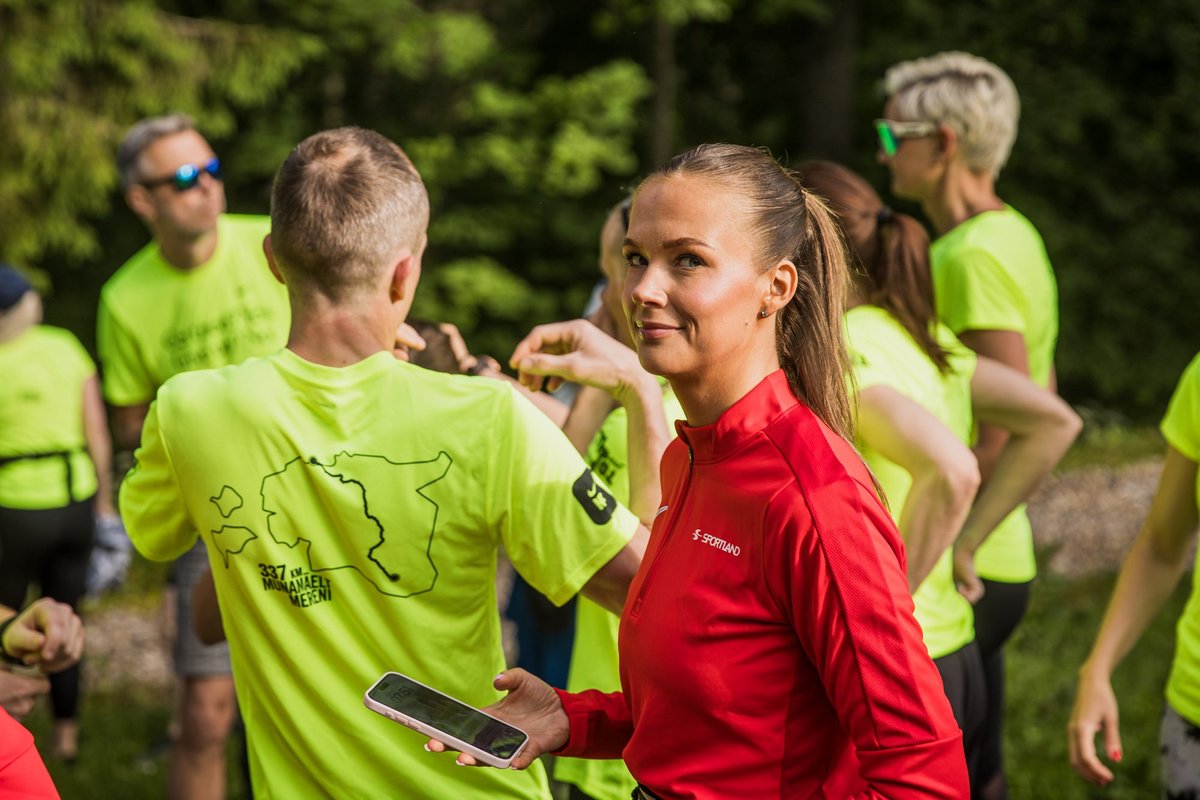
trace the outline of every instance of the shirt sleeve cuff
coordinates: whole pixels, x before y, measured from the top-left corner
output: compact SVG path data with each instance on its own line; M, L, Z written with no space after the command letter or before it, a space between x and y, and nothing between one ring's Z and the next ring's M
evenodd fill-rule
M599 759L619 759L632 734L632 719L622 692L604 693L594 689L579 693L572 693L555 688L569 721L569 736L567 744L553 755Z

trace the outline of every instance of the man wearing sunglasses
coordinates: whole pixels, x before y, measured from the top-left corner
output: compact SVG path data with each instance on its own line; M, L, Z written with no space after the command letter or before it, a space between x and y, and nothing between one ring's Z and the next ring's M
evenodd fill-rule
M179 114L142 120L128 131L118 150L118 165L127 203L148 227L153 239L110 278L102 290L98 318L98 344L106 399L112 407L117 448L131 450L138 445L147 409L162 384L176 373L231 364L279 350L286 341L291 318L285 289L272 277L261 247L269 228L269 218L226 214L220 161L189 118ZM201 645L189 625L192 585L208 568L202 544L179 559L173 569L176 629L174 660L182 685L178 735L172 743L168 778L170 798L219 798L225 795L225 743L235 718L235 702L227 645Z

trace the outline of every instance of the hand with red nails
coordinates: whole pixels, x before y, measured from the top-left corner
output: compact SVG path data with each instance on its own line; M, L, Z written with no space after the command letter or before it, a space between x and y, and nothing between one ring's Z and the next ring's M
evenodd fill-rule
M1068 741L1070 762L1073 768L1086 780L1096 786L1107 786L1115 777L1110 768L1100 759L1096 751L1095 742L1097 734L1103 733L1104 748L1110 760L1120 763L1122 754L1119 730L1118 703L1109 678L1085 664L1081 670L1078 691L1068 727Z
M526 769L541 755L559 750L566 745L569 737L569 721L557 694L551 686L523 669L515 668L500 674L493 682L495 689L509 692L502 700L482 710L519 728L528 734L529 740L523 749L511 762L511 769ZM451 747L436 739L430 739L425 746L428 751L439 753L449 751ZM459 753L457 763L464 766L484 766L465 753Z

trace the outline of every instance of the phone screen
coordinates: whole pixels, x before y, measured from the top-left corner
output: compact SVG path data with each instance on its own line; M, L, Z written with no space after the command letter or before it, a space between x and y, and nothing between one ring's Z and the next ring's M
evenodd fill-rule
M515 754L527 738L525 733L462 703L397 674L388 674L369 691L370 698L455 737L477 748L503 759L509 759Z

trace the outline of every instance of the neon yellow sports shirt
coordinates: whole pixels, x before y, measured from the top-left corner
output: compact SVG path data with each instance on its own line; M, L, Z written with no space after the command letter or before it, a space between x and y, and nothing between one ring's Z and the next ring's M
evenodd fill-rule
M151 242L128 261L103 286L98 314L97 342L102 368L105 399L117 406L149 404L157 389L171 376L189 370L218 367L276 351L286 343L290 318L286 290L271 274L261 247L270 225L267 217L224 215L219 218L217 245L211 260L190 270L179 270L164 261L157 242Z
M1183 717L1194 724L1200 724L1200 555L1192 575L1193 584L1191 594L1177 625L1176 651L1166 689L1166 697L1171 706ZM1200 463L1200 356L1196 356L1186 369L1170 402L1166 415L1161 424L1162 433L1169 444L1187 458ZM1200 509L1200 477L1197 478L1196 501Z
M577 600L576 625L567 688L572 693L595 688L605 692L620 691L618 648L619 618L581 595ZM587 460L592 470L608 484L619 503L628 504L630 494L628 468L627 415L624 408L616 408L606 419L589 446ZM636 783L622 761L558 757L555 761L554 776L556 780L572 784L595 800L628 800ZM673 420L685 418L683 411L670 387L664 386L664 413L673 434Z
M945 326L937 325L937 340L950 353L950 371L944 375L898 321L883 308L862 304L846 313L846 326L854 374L859 392L874 386L886 386L914 401L932 414L965 443L969 442L972 429L970 386L976 363L975 355L959 342ZM959 650L974 639L974 615L971 605L957 590L954 583L951 552L948 548L914 594L915 616L920 623L931 658L940 658ZM876 475L894 517L899 518L912 483L911 474L859 439L856 443L864 460Z
M970 330L1015 331L1025 339L1031 379L1042 387L1049 385L1058 333L1058 305L1056 280L1042 240L1032 223L1008 205L1002 210L985 212L963 222L934 241L931 247L931 266L939 318L957 335ZM989 536L976 553L975 564L980 577L1002 582L1017 583L1033 580L1037 572L1031 529L1024 504L1015 509Z
M504 383L425 371L382 352L345 368L320 367L285 350L235 366L180 374L163 385L148 415L136 464L120 489L121 511L135 546L150 559L170 560L190 549L199 531L208 551L230 648L239 702L246 725L255 798L546 798L545 770L461 769L450 756L427 754L421 736L363 707L362 694L387 670L402 672L471 704L484 707L500 698L491 681L505 667L495 587L497 551L502 544L522 576L557 604L565 602L626 544L639 525L636 517L613 499L553 423Z
M38 324L14 339L0 344L0 447L0 459L27 454L70 451L71 488L68 494L66 460L60 457L14 461L0 466L0 506L17 509L36 510L60 508L72 501L92 498L97 488L95 469L86 448L83 419L83 386L96 372L95 365L75 336L66 330Z

